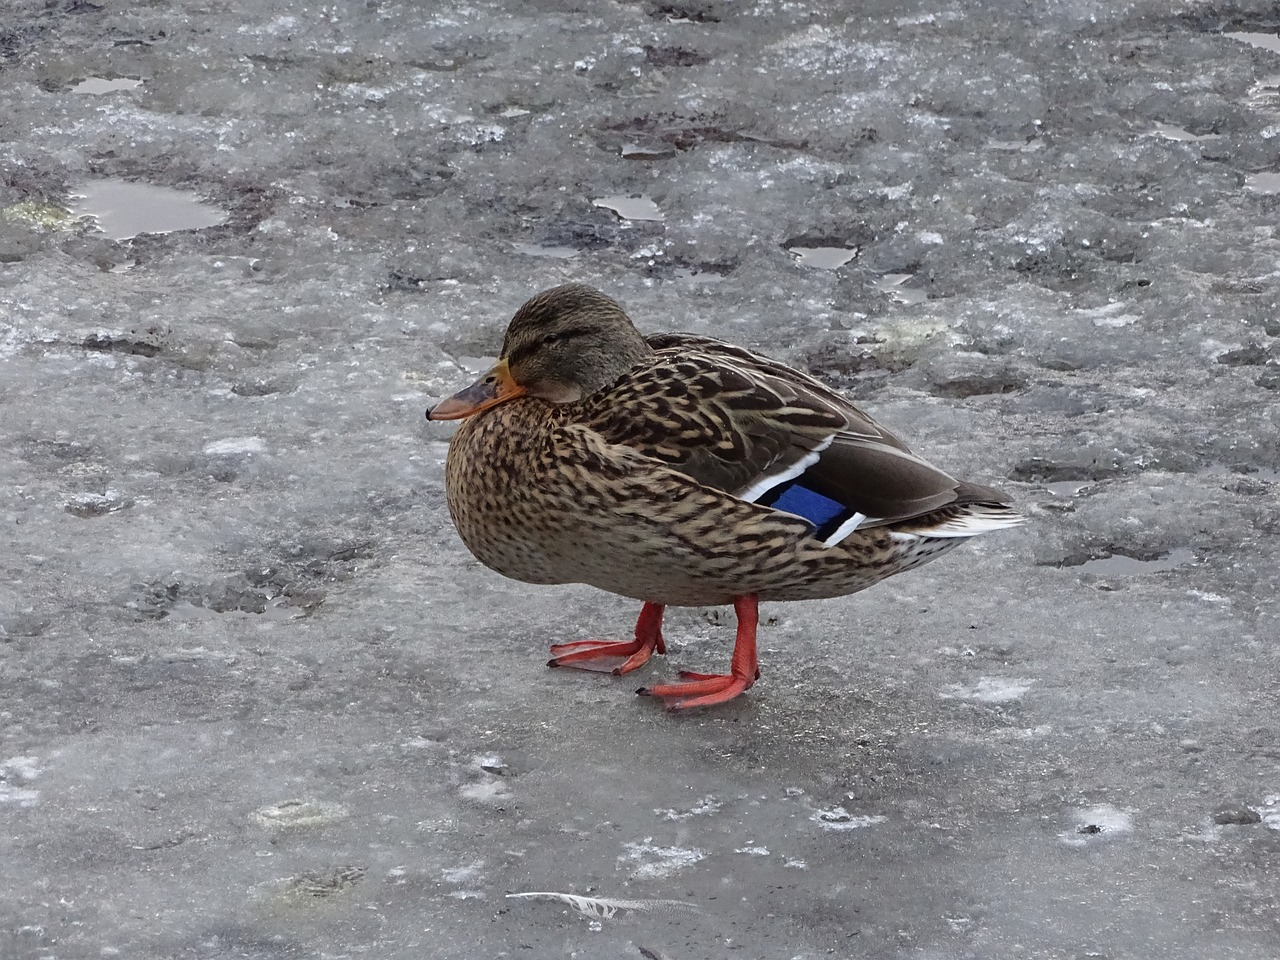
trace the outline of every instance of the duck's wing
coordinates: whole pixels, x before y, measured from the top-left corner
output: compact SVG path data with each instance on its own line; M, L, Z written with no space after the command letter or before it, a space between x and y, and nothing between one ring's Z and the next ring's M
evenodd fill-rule
M719 340L680 334L649 337L656 356L608 388L581 400L580 421L612 444L621 445L735 497L808 519L821 541L832 546L858 528L887 524L922 516L951 504L1005 502L996 491L959 481L912 453L902 441L824 384L781 363Z

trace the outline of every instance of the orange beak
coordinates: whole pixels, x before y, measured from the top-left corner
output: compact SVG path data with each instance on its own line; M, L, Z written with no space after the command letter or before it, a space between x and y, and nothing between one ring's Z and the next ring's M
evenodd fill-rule
M513 381L507 362L504 358L476 382L438 404L426 412L427 419L433 421L463 419L512 399L525 395L527 391Z

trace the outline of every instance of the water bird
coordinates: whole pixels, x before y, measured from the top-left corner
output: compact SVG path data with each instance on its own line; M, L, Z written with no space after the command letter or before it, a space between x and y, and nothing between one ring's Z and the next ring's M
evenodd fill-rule
M462 541L482 564L508 577L534 584L583 583L643 602L632 641L578 640L552 645L549 665L628 673L667 651L661 624L665 607L733 604L738 628L728 674L680 672L680 680L637 690L678 710L722 704L749 689L759 677L756 639L759 601L791 601L847 595L927 562L974 536L1013 526L1023 519L997 489L956 479L911 451L905 443L827 385L778 361L721 340L681 333L640 334L619 303L587 285L567 284L536 294L518 309L508 327L497 364L474 383L426 411L429 421L464 419L449 446L445 470L448 509Z

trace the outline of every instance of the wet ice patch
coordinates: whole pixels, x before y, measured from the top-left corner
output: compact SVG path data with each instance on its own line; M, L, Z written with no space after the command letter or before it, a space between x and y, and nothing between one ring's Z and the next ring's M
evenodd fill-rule
M623 219L635 221L662 221L666 218L652 199L643 195L628 196L622 195L616 195L592 199L593 206L611 210Z
M794 246L786 248L788 252L794 255L800 265L818 269L835 270L852 261L859 253L859 248L833 247L827 246L811 247Z
M632 143L624 145L620 151L620 157L634 159L657 159L669 157L675 155L675 149L664 144L652 145Z
M1089 318L1095 327L1112 328L1120 328L1134 324L1141 318L1137 315L1123 312L1126 304L1122 302L1116 302L1099 307L1080 311L1079 314Z
M452 884L459 884L478 879L484 866L484 860L479 860L468 864L456 867L442 869L441 875L444 882Z
M625 853L617 858L620 863L634 862L639 865L632 870L632 877L636 879L651 879L667 877L689 867L705 858L705 853L697 848L663 847L654 845L651 837L646 837L643 841L624 843Z
M1246 105L1259 109L1275 110L1280 104L1280 75L1271 75L1260 80L1251 87L1244 101ZM1264 140L1271 139L1280 134L1280 130L1273 126L1261 130L1261 135Z
M203 229L225 223L229 217L225 210L204 202L194 192L114 178L80 182L71 189L71 213L74 218L92 220L100 232L117 241L129 240L143 233L156 234Z
M17 777L27 781L36 779L42 771L38 757L29 755L12 757L0 763L0 777L7 778L11 776Z
M1251 192L1263 194L1273 194L1280 193L1280 173L1270 172L1261 172L1246 176L1244 188Z
M1261 823L1269 829L1280 831L1280 794L1266 796L1263 806L1255 808L1261 819Z
M663 819L676 821L683 820L695 816L713 815L721 809L722 804L713 794L704 797L687 810L678 811L673 808L663 809L655 809L653 813Z
M1274 53L1280 53L1280 35L1257 32L1238 31L1236 32L1224 32L1223 36L1258 48L1268 50Z
M1096 840L1131 833L1133 829L1132 817L1127 813L1109 804L1100 804L1073 813L1073 827L1058 835L1061 842L1072 847L1080 848Z
M294 830L309 829L328 825L344 819L349 815L348 809L342 804L327 801L291 799L278 804L262 807L252 812L251 818L261 826L278 830Z
M459 788L459 795L464 799L483 804L494 804L508 797L509 792L505 783L499 779L493 779L467 784Z
M515 252L528 256L543 257L557 259L570 259L577 256L580 252L577 248L566 246L545 246L523 242L517 242L512 245Z
M1083 481L1069 480L1067 481L1056 481L1039 484L1041 487L1056 497L1072 497L1093 485L1093 481Z
M14 786L0 780L0 804L12 804L22 807L34 806L39 800L39 791L31 788Z
M1194 551L1187 548L1177 548L1166 554L1144 559L1133 557L1117 552L1105 557L1089 560L1075 566L1080 572L1100 575L1131 576L1170 571L1191 563L1196 559Z
M844 831L869 827L886 821L886 817L882 815L855 815L848 812L845 807L838 805L827 809L814 811L808 819L819 824L824 830L839 831Z
M914 274L886 274L870 284L872 288L888 295L890 299L894 302L906 305L912 305L927 301L928 297L924 291L903 286L905 283L913 278Z
M1196 135L1172 124L1157 122L1154 125L1151 135L1179 142L1199 142L1222 139L1220 134L1210 134Z
M974 685L950 684L942 695L946 698L965 699L986 703L1008 703L1019 699L1030 690L1036 680L1027 678L1014 678L982 677Z
M38 757L26 755L12 757L0 762L0 805L11 804L21 807L30 807L39 802L39 791L26 785L38 777L42 771Z
M120 91L135 89L141 86L143 82L141 79L129 78L116 78L90 77L75 84L69 88L69 92L77 94L102 95Z

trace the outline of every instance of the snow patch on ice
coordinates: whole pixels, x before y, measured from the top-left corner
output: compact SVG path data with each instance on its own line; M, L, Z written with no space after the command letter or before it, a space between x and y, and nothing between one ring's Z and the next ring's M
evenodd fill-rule
M1103 306L1079 311L1080 314L1090 319L1095 327L1119 328L1131 325L1137 322L1141 319L1138 315L1124 312L1125 302L1114 302Z
M478 860L468 864L450 868L446 868L441 871L442 878L446 883L459 884L478 878L484 866L484 860Z
M654 814L665 820L683 820L694 816L713 815L721 809L722 803L713 795L706 795L686 811L678 811L672 808L654 810Z
M886 817L882 815L852 815L842 806L838 805L825 810L817 810L810 816L810 820L820 825L824 830L843 831L863 828L875 825L886 821Z
M233 437L211 442L204 446L203 452L209 455L229 455L263 453L267 448L266 442L262 438L255 436L249 437Z
M485 803L495 802L508 796L509 792L504 782L498 779L484 781L468 784L461 787L458 793L465 799Z
M1254 808L1260 815L1262 824L1272 830L1280 831L1280 794L1266 796L1263 806Z
M1082 810L1076 811L1073 815L1074 826L1059 835L1059 839L1066 845L1077 848L1084 847L1092 841L1132 833L1133 827L1133 820L1131 815L1110 804L1099 804Z
M13 804L22 807L31 807L39 801L39 791L24 785L36 779L42 771L38 757L27 755L12 757L0 762L0 805Z
M704 859L706 853L696 848L664 847L654 845L650 836L639 842L628 842L624 844L627 853L617 858L619 862L633 861L638 864L631 875L636 879L652 879L670 876Z
M1022 698L1030 689L1036 680L1027 678L1013 678L981 677L975 685L951 684L942 695L945 698L967 699L985 703L1007 703Z

